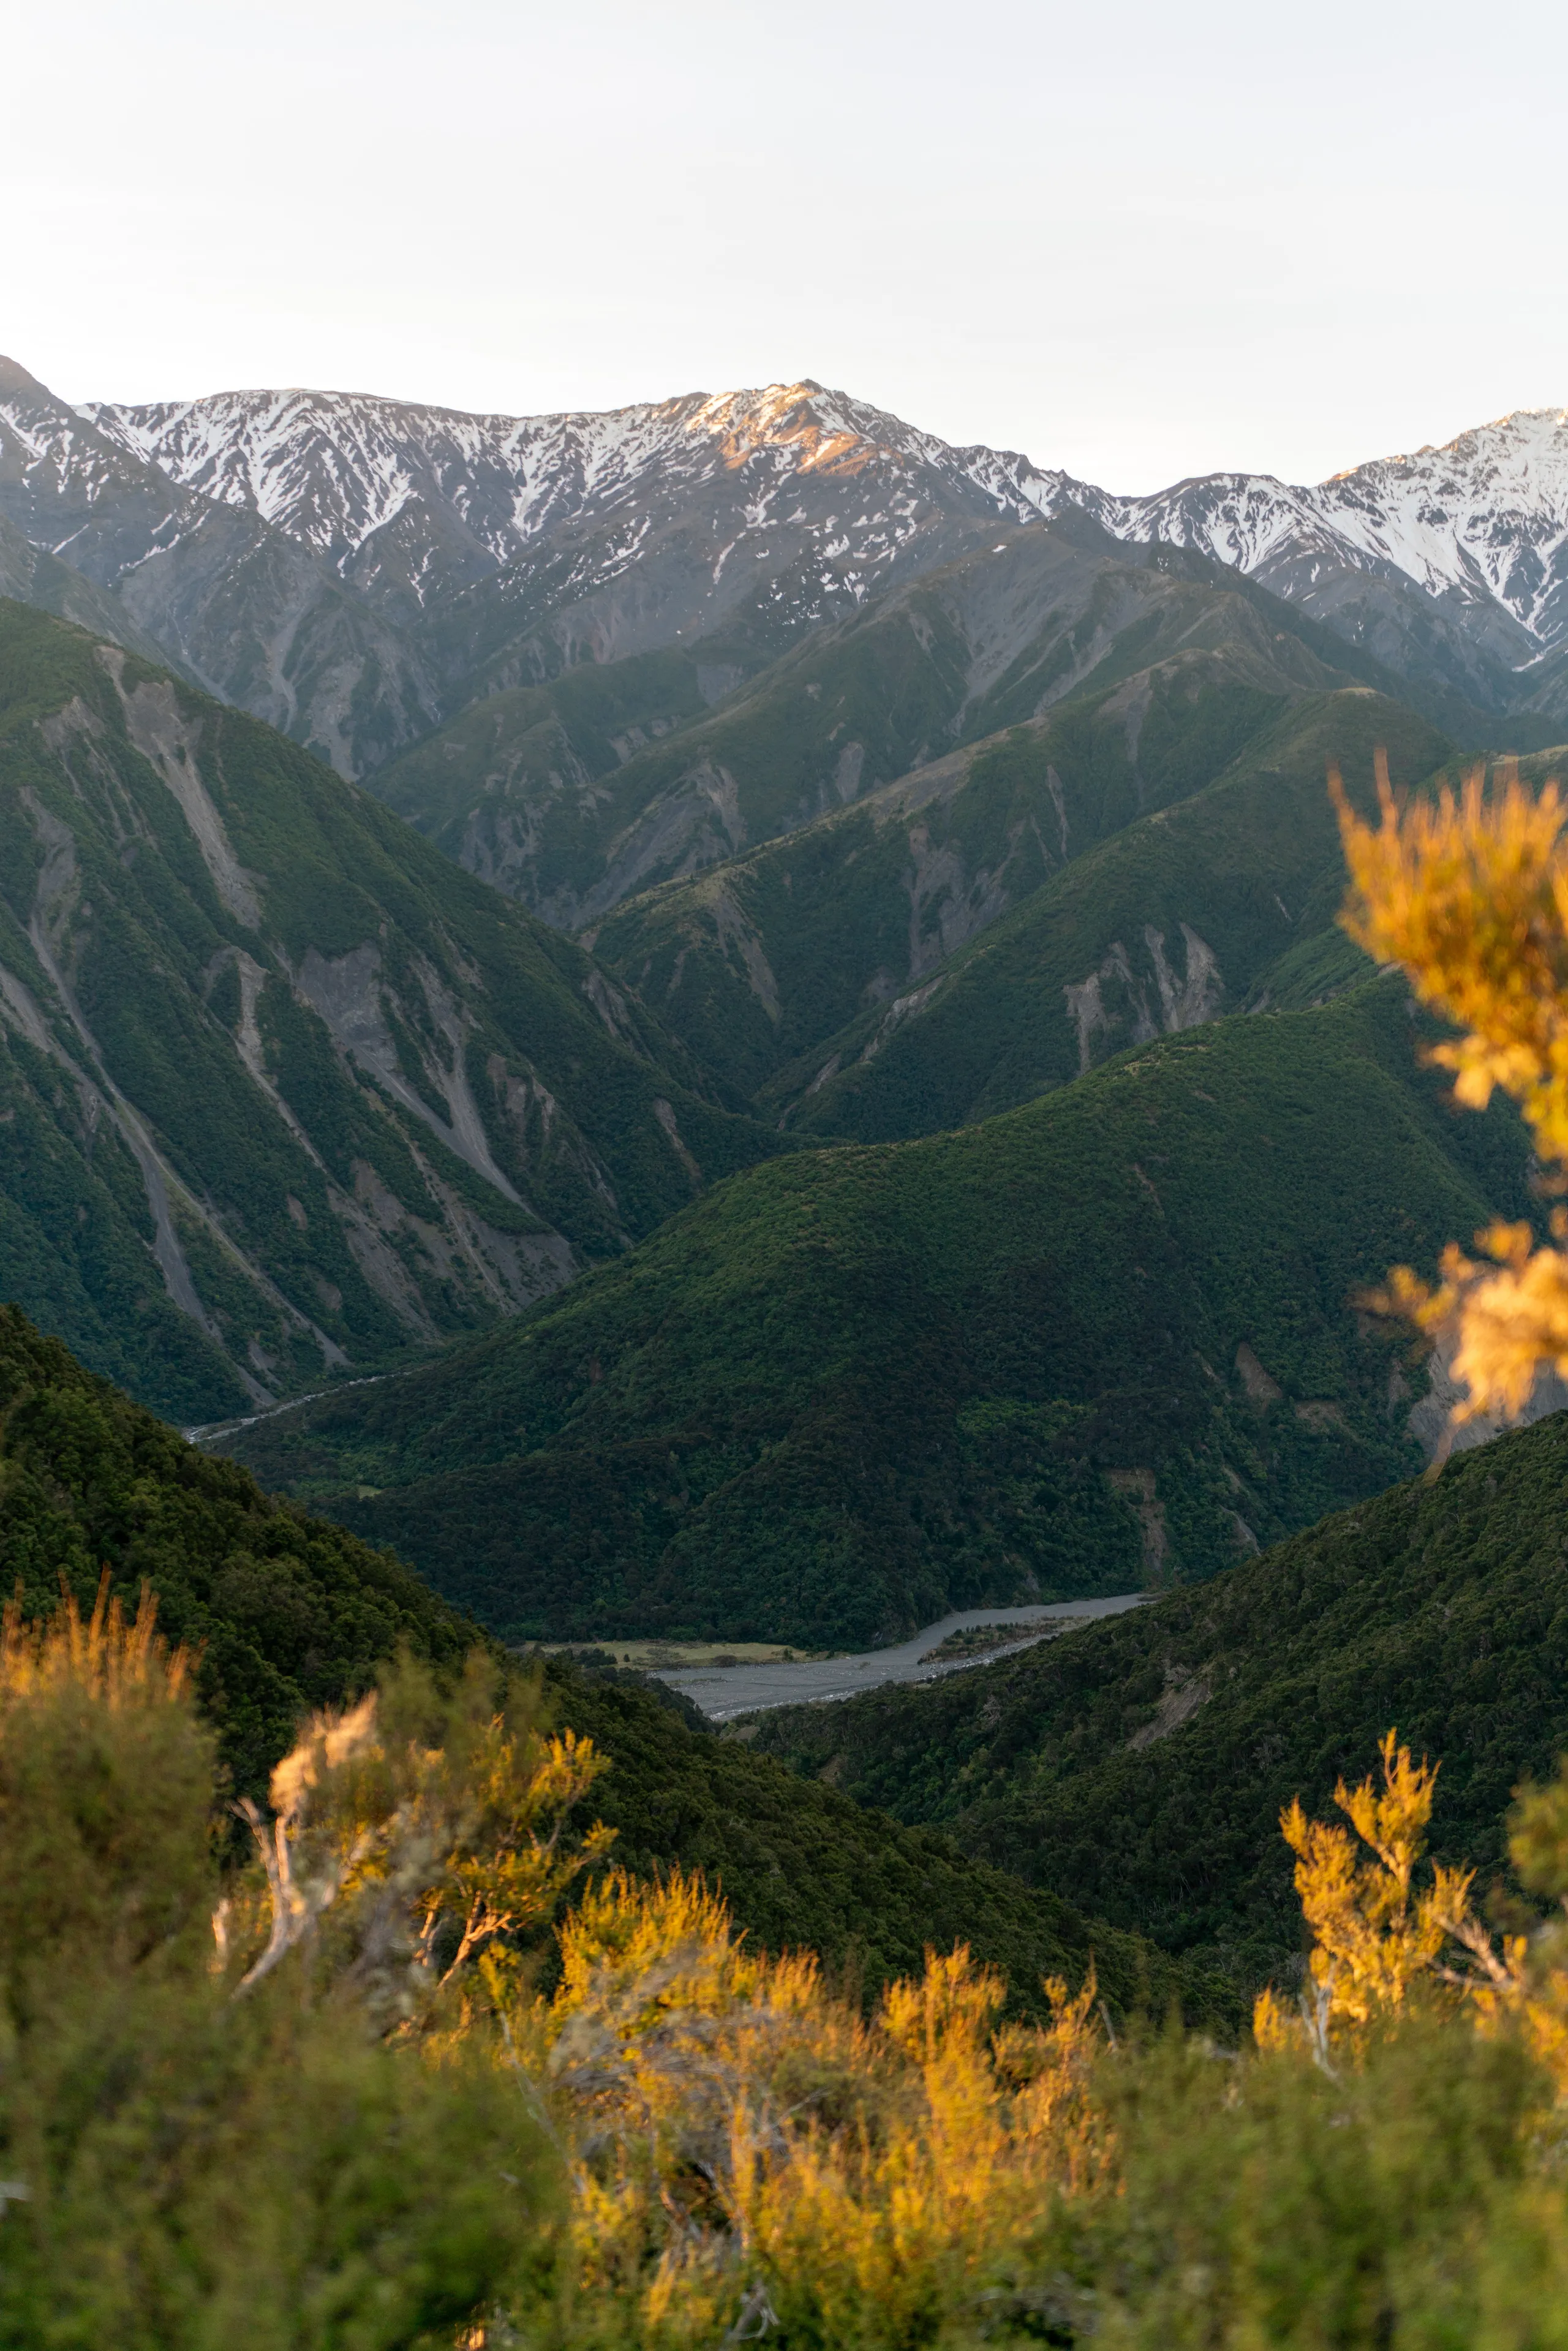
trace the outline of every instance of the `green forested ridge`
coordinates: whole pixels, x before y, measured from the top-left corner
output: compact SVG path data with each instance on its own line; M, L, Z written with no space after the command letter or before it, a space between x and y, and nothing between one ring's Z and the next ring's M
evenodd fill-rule
M868 1014L874 1032L892 1003L932 977L955 950L1109 833L1207 785L1282 710L1295 682L1231 647L1213 655L1191 649L1116 686L1107 684L927 766L742 857L630 900L585 936L598 957L637 990L706 1061L750 1093L797 1062L817 1075L825 1045Z
M574 905L600 876L602 863L597 808L607 793L596 788L645 744L706 713L704 682L716 677L727 686L739 678L719 650L706 647L703 660L674 649L603 662L580 662L547 683L483 693L439 731L375 772L374 793L455 859L549 918Z
M721 1186L626 1257L507 1330L404 1376L289 1410L227 1440L269 1482L313 1494L367 1536L392 1541L447 1593L507 1635L594 1638L640 1631L861 1646L909 1631L956 1606L1110 1591L1205 1573L1417 1467L1397 1342L1354 1313L1352 1295L1400 1257L1422 1264L1494 1208L1527 1213L1523 1132L1500 1103L1485 1119L1448 1110L1436 1081L1419 1073L1404 987L1390 979L1304 1012L1238 1018L1148 1047L1001 1118L914 1144L799 1155Z
M1391 684L1375 664L1250 584L1200 558L1123 545L1075 513L1042 528L997 528L985 545L873 599L848 618L810 631L755 675L756 660L721 639L607 667L599 684L586 664L544 688L515 690L492 716L477 704L370 780L414 822L569 929L592 923L632 892L694 872L796 829L962 744L1034 719L1091 682L1103 694L1166 663L1224 656L1234 679L1270 694L1319 690L1352 677ZM1101 779L1124 795L1130 813L1138 804L1134 780L1123 772ZM692 709L693 682L722 695L712 711ZM1128 745L1137 740L1136 691L1129 701ZM634 727L663 738L637 746Z
M1441 1763L1433 1829L1438 1857L1477 1866L1481 1894L1504 1861L1504 1814L1521 1779L1550 1777L1568 1740L1568 1413L1452 1458L1434 1482L1406 1482L1195 1587L1000 1663L919 1687L881 1690L833 1708L789 1709L758 1718L757 1744L904 1818L947 1826L966 1847L1157 1941L1257 1981L1296 1949L1300 1921L1278 1812L1298 1792L1310 1814L1328 1814L1337 1777L1364 1778L1385 1729Z
M1345 953L1334 925L1345 884L1337 830L1324 784L1327 763L1337 760L1356 805L1372 806L1374 749L1385 745L1396 779L1419 783L1449 755L1447 740L1409 710L1361 688L1295 699L1208 787L1123 828L1051 877L933 974L925 994L892 1012L876 1006L819 1049L839 1064L823 1079L817 1050L762 1091L769 1107L789 1107L791 1126L871 1141L926 1133L1009 1108L1152 1033L1185 1029L1249 1002L1270 1001L1271 967L1330 937L1334 958Z
M201 1652L199 1686L236 1788L259 1792L303 1713L358 1689L401 1641L434 1660L455 1661L474 1635L459 1617L402 1563L287 1500L264 1495L246 1471L191 1447L176 1430L79 1365L58 1341L41 1335L14 1306L0 1307L0 1582L31 1616L48 1612L64 1586L89 1604L104 1568L132 1609L144 1579L157 1592L162 1629Z
M39 611L0 601L0 1290L158 1407L194 1421L496 1319L651 1228L700 1184L779 1147L776 1136L716 1103L683 1050L569 943L446 861L372 799L273 731Z
M439 1663L455 1664L477 1634L396 1559L293 1503L264 1495L242 1468L203 1453L40 1334L13 1308L0 1308L0 1576L30 1616L48 1612L64 1586L89 1604L104 1568L132 1609L143 1580L157 1593L161 1628L200 1651L199 1688L235 1789L258 1794L305 1712L359 1692L400 1643ZM1043 1970L1081 1970L1092 1945L1112 1999L1127 2007L1183 1996L1201 2008L1226 1996L1118 1931L1092 1928L1055 1896L1030 1891L990 1865L971 1863L944 1834L900 1828L824 1788L806 1788L771 1760L688 1729L676 1714L634 1687L603 1686L559 1663L549 1668L558 1716L602 1745L614 1768L594 1792L591 1808L619 1829L616 1858L643 1874L675 1864L702 1867L724 1885L739 1923L771 1948L809 1945L862 1974L869 1987L919 1962L926 1940L970 1939L980 1955L1006 1967L1026 2007Z

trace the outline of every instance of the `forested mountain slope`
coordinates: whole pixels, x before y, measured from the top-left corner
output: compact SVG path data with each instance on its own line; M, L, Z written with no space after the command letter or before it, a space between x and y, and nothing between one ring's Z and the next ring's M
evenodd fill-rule
M1298 699L1254 736L1206 789L1134 821L1048 878L1035 892L886 1008L871 1006L762 1090L761 1100L799 1129L880 1140L925 1133L984 1116L1069 1081L1124 1048L1261 1001L1309 1001L1364 965L1336 928L1346 881L1325 769L1337 763L1354 802L1365 811L1375 806L1374 752L1383 747L1402 786L1426 779L1450 751L1446 738L1404 706L1356 688Z
M583 938L714 1067L799 1129L877 1137L923 1132L1025 1098L1144 1035L1191 1024L1244 1002L1259 967L1333 924L1342 864L1322 771L1337 758L1358 790L1370 791L1374 746L1386 742L1401 773L1423 774L1448 750L1448 739L1403 706L1364 691L1304 691L1305 648L1283 666L1273 645L1249 642L1255 614L1230 598L1207 646L1201 632L1165 659L1075 695L1045 717L1006 728L762 849L629 901Z
M815 629L754 676L727 639L567 674L548 686L481 703L373 778L371 788L455 854L563 928L583 929L639 889L692 873L809 824L961 745L1035 718L1086 688L1123 685L1129 771L1150 689L1133 681L1161 665L1217 655L1227 681L1285 695L1349 682L1397 684L1323 631L1201 557L1127 549L1071 510L1051 527L992 527L985 545L885 589L862 610ZM716 683L729 689L711 712L692 708ZM1132 774L1120 778L1128 814L1139 804ZM607 726L599 712L625 713Z
M235 1791L259 1795L305 1711L359 1694L399 1643L441 1665L455 1665L477 1635L395 1559L290 1503L265 1496L243 1470L201 1453L31 1328L15 1309L0 1308L0 1571L29 1615L49 1612L64 1586L89 1607L103 1568L132 1611L144 1580L156 1591L162 1629L199 1650L198 1689ZM1032 2003L1042 1970L1082 1972L1092 1948L1102 1983L1119 2008L1185 1999L1198 2014L1224 2007L1224 1992L1141 1943L960 1853L942 1834L902 1828L823 1787L807 1787L770 1760L687 1729L674 1714L632 1687L605 1687L562 1666L551 1670L557 1717L599 1742L612 1762L591 1805L619 1831L614 1857L644 1875L674 1864L706 1869L752 1937L772 1949L810 1945L874 1989L887 1975L919 1968L925 1942L963 1940L1008 1970L1021 2006Z
M158 1407L196 1422L514 1311L650 1228L706 1181L778 1147L776 1137L703 1097L685 1052L573 946L448 862L371 799L277 734L126 653L21 604L0 602L0 1290Z
M1353 1295L1398 1258L1429 1265L1443 1242L1494 1212L1528 1213L1525 1138L1511 1112L1456 1114L1417 1068L1405 988L1388 979L1307 1012L1234 1019L1148 1045L1012 1113L918 1143L800 1154L724 1184L633 1251L507 1330L403 1377L294 1408L228 1440L267 1481L312 1494L371 1539L393 1541L443 1590L507 1633L574 1637L650 1632L863 1646L914 1630L952 1607L1098 1592L1198 1576L1407 1472L1418 1460L1398 1343L1355 1314Z
M835 1707L788 1709L757 1719L756 1744L905 1819L948 1826L967 1846L1179 1951L1226 1966L1251 1982L1289 1965L1301 1921L1278 1813L1298 1792L1310 1814L1329 1815L1336 1778L1364 1779L1384 1730L1441 1763L1432 1834L1437 1857L1478 1867L1480 1897L1505 1860L1503 1817L1521 1780L1549 1778L1568 1742L1568 1413L1450 1460L1434 1483L1405 1483L1193 1588L1169 1593L1132 1614L1083 1627L1018 1658L915 1688L884 1689Z

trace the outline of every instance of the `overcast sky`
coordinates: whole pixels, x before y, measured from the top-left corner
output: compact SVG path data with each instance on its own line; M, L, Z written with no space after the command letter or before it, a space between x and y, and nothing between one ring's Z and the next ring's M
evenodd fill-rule
M1317 0L1284 8L1261 0L474 0L76 1L68 13L2 0L0 347L69 399L176 397L241 385L308 383L523 413L815 376L954 439L1012 446L1121 491L1223 466L1305 479L1435 440L1516 407L1568 403L1568 303L1562 160L1568 9L1517 0Z

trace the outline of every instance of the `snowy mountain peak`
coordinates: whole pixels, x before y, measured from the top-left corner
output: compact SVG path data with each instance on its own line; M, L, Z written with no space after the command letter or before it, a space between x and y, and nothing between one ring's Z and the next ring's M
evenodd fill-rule
M625 569L629 515L641 537L697 508L707 514L695 551L717 586L740 549L791 532L789 567L813 578L782 591L796 620L821 619L841 601L857 601L940 511L967 513L977 527L1000 507L1018 519L1037 519L1039 505L936 438L845 394L808 380L596 412L529 416L476 414L365 395L299 390L233 392L180 402L92 405L82 413L98 433L190 493L250 512L330 562L347 582L372 593L410 598L419 609L535 559L564 529L579 539L609 530L600 556L578 555L570 580L580 594Z
M1223 473L1197 477L1146 497L1121 497L1056 476L1058 496L1071 496L1118 537L1193 547L1259 579L1280 593L1299 596L1328 571L1359 573L1462 604L1493 608L1497 625L1521 632L1517 661L1568 637L1568 410L1521 411L1461 434L1449 444L1372 461L1312 486L1291 485L1270 476Z
M1426 444L1415 452L1392 455L1330 476L1322 488L1370 475L1446 473L1451 479L1488 475L1522 489L1562 500L1568 496L1568 408L1514 411L1482 425L1468 429L1445 445Z
M1568 409L1520 410L1437 447L1385 457L1308 486L1241 471L1187 479L1149 496L1120 496L1006 449L956 445L811 378L588 412L513 416L309 388L239 390L177 402L65 404L13 362L0 362L0 516L125 600L140 623L219 691L237 690L355 773L377 763L467 695L554 674L560 665L724 639L716 681L772 659L802 629L841 617L895 582L992 549L997 528L1038 528L1077 508L1116 539L1189 549L1255 579L1365 650L1396 675L1489 710L1568 693Z
M187 402L134 406L96 402L81 412L98 429L187 488L251 510L342 564L414 498L450 507L502 563L571 502L591 504L675 475L737 469L764 458L779 473L929 463L953 455L943 444L844 395L805 381L597 411L536 416L482 415L355 394L304 391L227 392Z

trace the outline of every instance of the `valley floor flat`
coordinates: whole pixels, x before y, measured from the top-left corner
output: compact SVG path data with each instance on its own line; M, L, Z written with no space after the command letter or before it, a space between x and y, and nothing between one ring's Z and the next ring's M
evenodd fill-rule
M927 1680L991 1660L1032 1638L1068 1629L1074 1622L1116 1614L1140 1604L1149 1594L1137 1593L1014 1608L989 1608L950 1614L903 1644L864 1653L811 1660L771 1660L728 1667L706 1666L685 1671L659 1668L656 1677L699 1705L712 1719L720 1721L777 1707L848 1698L882 1685ZM977 1626L1017 1626L1019 1642L972 1656L932 1662L929 1652L955 1635Z

